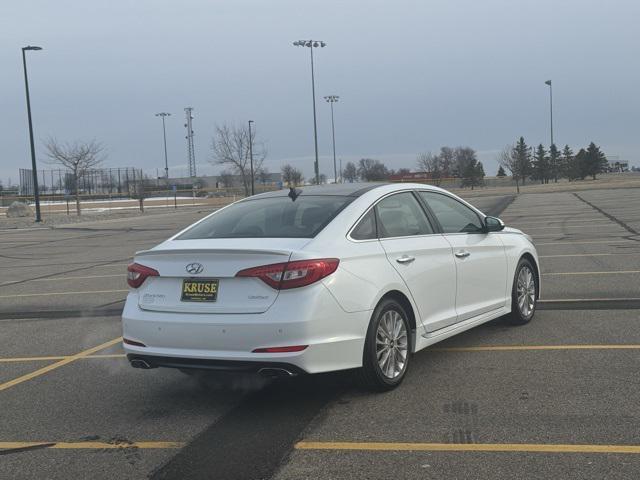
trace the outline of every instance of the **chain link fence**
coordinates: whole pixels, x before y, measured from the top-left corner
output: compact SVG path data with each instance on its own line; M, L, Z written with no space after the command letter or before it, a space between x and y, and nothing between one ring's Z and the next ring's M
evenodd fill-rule
M241 185L224 188L217 177L175 178L168 179L156 176L151 176L136 168L105 168L90 170L78 179L77 192L82 211L106 211L138 208L144 211L145 207L153 208L198 205L223 206L246 196L245 188ZM38 170L38 188L42 214L75 214L76 184L74 176L70 171L62 169ZM15 201L34 204L34 194L32 169L20 169L17 188L0 190L0 207L6 207ZM260 193L280 188L280 184L276 181L267 183L255 182L255 192Z
M92 195L100 196L121 195L131 196L139 188L139 184L145 182L145 177L141 169L128 167L126 168L109 168L88 170L77 181L78 193L83 196ZM50 170L37 170L39 194L44 195L70 195L76 193L76 181L74 175L69 170L54 169ZM34 192L33 181L33 171L29 169L19 169L19 196L33 196Z

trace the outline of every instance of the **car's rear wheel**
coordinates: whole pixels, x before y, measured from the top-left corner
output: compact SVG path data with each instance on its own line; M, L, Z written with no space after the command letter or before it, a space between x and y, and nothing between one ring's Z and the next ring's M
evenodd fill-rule
M371 390L382 391L390 390L398 386L402 381L407 371L411 355L410 348L410 337L411 333L407 313L399 303L391 299L385 299L375 309L367 332L363 355L363 367L357 371L359 383L364 387Z
M519 262L515 272L512 290L512 311L508 318L510 323L516 325L522 325L530 322L534 315L536 310L538 295L538 284L536 271L531 262L527 258L522 258Z

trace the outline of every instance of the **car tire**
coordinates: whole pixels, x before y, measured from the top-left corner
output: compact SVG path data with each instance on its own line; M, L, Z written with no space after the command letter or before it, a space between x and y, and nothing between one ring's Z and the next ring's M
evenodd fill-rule
M515 271L512 289L512 310L507 318L510 324L515 325L523 325L529 323L535 315L539 292L539 285L535 268L531 262L526 258L521 258Z
M366 389L380 392L394 389L403 381L409 366L411 355L411 331L407 313L401 304L391 299L385 299L378 304L373 314L367 331L363 353L363 366L355 372L359 385Z

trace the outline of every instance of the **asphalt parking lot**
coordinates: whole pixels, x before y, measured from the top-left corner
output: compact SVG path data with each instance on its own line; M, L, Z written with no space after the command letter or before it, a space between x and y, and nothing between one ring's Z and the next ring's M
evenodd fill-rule
M506 478L632 479L640 476L640 277L640 188L526 195L515 197L473 197L471 202L533 236L540 256L543 278L543 300L532 324L511 328L498 319L418 353L403 385L392 392L374 395L355 390L348 375L326 375L273 384L253 377L195 379L168 369L145 371L130 368L122 354L118 313L127 290L123 271L135 251L152 246L206 213L192 209L167 214L42 229L0 230L0 478L22 479L183 478L249 479Z

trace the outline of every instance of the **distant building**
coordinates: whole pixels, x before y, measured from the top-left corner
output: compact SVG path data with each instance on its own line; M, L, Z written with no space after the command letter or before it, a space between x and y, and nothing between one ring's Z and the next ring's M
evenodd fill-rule
M610 156L607 158L608 164L608 172L614 173L628 172L630 169L629 162L626 160L621 160L616 156Z
M430 180L433 178L431 172L411 172L407 173L395 175L391 175L388 177L390 181L397 182L412 182L417 181L417 182Z
M199 176L194 179L190 177L170 178L169 181L172 185L192 185L193 183L197 184L199 188L212 189L230 187L238 187L242 186L242 177L239 175L233 175L226 177L226 181L232 184L230 185L225 185L225 178L222 176ZM263 175L256 174L255 181L255 185L277 186L282 183L282 175L279 173L270 173Z

